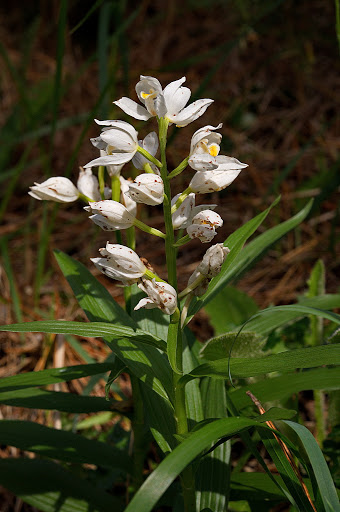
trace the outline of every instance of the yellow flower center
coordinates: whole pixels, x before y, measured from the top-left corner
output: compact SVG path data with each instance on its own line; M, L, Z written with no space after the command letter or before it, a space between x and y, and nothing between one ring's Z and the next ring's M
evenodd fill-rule
M214 157L216 157L218 155L220 147L216 144L211 144L209 147L209 154Z
M141 92L141 97L146 100L147 99L151 97L152 97L153 94L155 98L157 95L157 94L152 88L151 90L150 88L149 93L143 92L145 91Z

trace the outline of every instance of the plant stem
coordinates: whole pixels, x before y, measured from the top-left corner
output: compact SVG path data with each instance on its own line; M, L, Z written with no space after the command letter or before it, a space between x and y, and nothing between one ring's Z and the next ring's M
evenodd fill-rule
M144 166L144 170L146 173L150 173L155 174L149 163L145 163Z
M100 193L101 197L104 201L105 198L104 193L105 186L104 171L104 166L99 166L98 169L98 177Z
M153 228L147 225L141 221L137 219L134 220L134 225L143 231L156 236L166 239L166 235L162 232L159 230L155 228Z
M171 193L169 177L167 173L166 150L167 132L169 122L163 118L159 118L159 137L162 167L160 169L161 176L164 184L164 199L163 206L166 234L165 242L167 269L168 273L168 281L177 291L176 252L174 245L174 232L172 223L171 200ZM186 434L188 431L188 427L186 410L185 387L178 384L181 374L173 372L173 383L175 394L174 403L176 426L177 434ZM184 506L185 512L196 512L196 507L195 492L193 472L190 465L181 474L181 482L183 493ZM176 366L181 370L183 365L181 330L179 326L169 329L168 334L169 338L168 341L172 346L177 343L176 350L178 357ZM171 321L172 327L179 323L179 316L177 311L177 315L172 315ZM177 336L177 339L173 339L172 336Z
M192 191L190 187L187 187L187 189L185 189L179 197L176 202L171 209L171 213L173 213L177 210L187 197Z
M168 178L171 179L176 176L180 174L187 167L189 159L189 156L188 156L170 173L169 172Z
M120 181L119 176L114 175L114 176L111 177L111 188L112 200L119 202L120 202Z
M139 146L138 145L137 151L143 155L146 158L153 163L158 167L162 167L162 163L143 148Z

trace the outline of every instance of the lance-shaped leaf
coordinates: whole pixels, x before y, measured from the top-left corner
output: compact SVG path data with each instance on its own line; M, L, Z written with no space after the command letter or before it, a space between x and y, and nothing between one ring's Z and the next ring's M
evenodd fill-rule
M117 340L126 338L138 343L150 345L162 350L166 350L166 345L164 341L150 334L138 329L135 330L130 327L113 325L105 322L80 322L57 320L51 320L49 321L44 321L26 322L18 324L12 324L4 326L0 326L0 330L14 332L40 332L62 334L69 334L87 337L99 337L112 336Z
M82 464L88 463L109 468L115 467L131 474L132 470L132 464L130 458L124 452L113 447L106 443L100 442L93 439L90 440L79 434L74 433L47 427L39 424L27 421L11 420L2 420L0 423L0 438L3 445L13 446L26 451L31 451L44 456L63 461Z
M44 386L61 382L67 382L76 379L100 374L111 371L113 367L113 363L93 363L95 364L78 365L67 367L57 368L53 368L36 372L29 372L15 375L3 378L0 381L0 392L9 391L39 386Z
M123 506L120 500L99 489L86 479L82 478L51 461L35 459L12 459L8 458L0 460L0 484L29 504L44 512L88 512L119 512L123 510Z
M340 345L323 345L323 346L292 350L259 358L247 358L221 359L200 365L188 374L183 376L180 381L184 384L193 378L206 376L223 378L225 379L229 378L229 370L233 378L244 378L274 372L280 372L285 373L293 371L298 368L311 368L326 365L336 365L340 364Z
M340 388L340 371L338 367L333 368L327 368L313 369L306 371L266 379L256 383L250 384L231 392L231 396L238 410L251 405L251 399L246 395L246 391L250 391L259 399L261 403L287 399L293 394L305 390L336 390Z

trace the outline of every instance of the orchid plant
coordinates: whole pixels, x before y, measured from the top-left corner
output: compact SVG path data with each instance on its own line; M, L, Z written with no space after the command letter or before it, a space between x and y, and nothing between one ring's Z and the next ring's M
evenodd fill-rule
M339 324L340 317L321 308L315 309L317 302L269 309L265 327L259 320L260 313L249 319L246 331L241 325L233 331L212 339L202 348L187 326L193 316L222 290L226 284L246 270L264 250L303 220L309 211L310 204L293 218L262 235L243 248L245 243L277 202L229 236L225 242L210 245L183 289L178 289L177 251L195 238L206 244L212 242L223 222L215 204L196 205L196 195L221 191L230 185L248 165L235 158L220 154L222 124L201 127L192 135L188 156L170 171L167 164L167 134L172 125L182 128L199 119L214 100L201 98L187 106L191 93L184 85L185 77L168 84L164 89L156 78L142 75L135 88L140 104L125 96L114 103L126 114L139 121L157 120L158 132L152 131L141 141L133 125L121 120L95 120L102 132L90 141L100 154L82 167L76 186L66 177L54 177L31 187L30 195L36 199L68 203L82 199L91 221L107 232L109 240L92 261L98 270L124 287L125 309L118 305L99 282L79 263L60 252L56 253L57 260L91 322L29 322L5 327L4 330L35 330L103 337L116 356L114 362L79 366L76 375L68 368L55 370L52 378L66 380L111 371L107 386L107 397L112 411L116 408L108 394L109 388L123 371L130 374L134 405L132 424L133 439L132 465L123 464L119 467L133 476L128 490L133 496L125 511L152 511L168 488L173 490L165 501L173 510L222 512L228 509L228 500L237 501L238 472L233 473L230 451L232 436L239 435L265 472L247 485L241 478L239 495L250 503L259 500L287 501L296 510L339 510L334 488L330 483L329 471L318 447L300 424L289 421L296 413L282 408L265 412L254 393L262 390L262 400L267 401L286 396L273 377L256 388L256 376L272 372L291 373L293 381L295 368L309 368L336 363L335 345L330 345L269 355L253 350L270 330L304 314L321 316ZM135 228L164 240L167 277L157 275L148 261L139 254L135 239ZM91 497L87 488L84 500L94 510L122 510L124 502L98 490ZM152 206L163 205L164 227L162 231L145 223L138 218L137 204ZM161 464L144 480L145 444L150 431L159 449ZM282 478L273 477L249 433L251 429L257 432L274 461ZM182 193L171 195L172 180L185 171L187 186ZM139 173L135 179L128 178L124 170L130 162ZM298 438L304 446L304 457L300 456L292 440ZM100 455L91 459L79 456L82 461L100 464ZM284 434L271 422L277 420L284 421ZM313 492L305 485L306 470L314 487ZM238 356L236 348L243 344L248 348ZM303 389L305 372L300 374L299 389ZM237 391L225 385L237 382ZM254 416L253 404L257 405L260 413ZM304 469L297 465L293 455L297 456ZM51 452L52 459L58 459L58 453ZM175 484L179 475L181 490Z

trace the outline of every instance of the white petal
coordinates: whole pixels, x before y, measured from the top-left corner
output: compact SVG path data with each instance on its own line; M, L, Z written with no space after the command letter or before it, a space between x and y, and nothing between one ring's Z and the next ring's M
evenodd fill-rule
M89 217L93 222L104 230L107 231L115 231L118 229L120 229L120 227L116 227L109 223L107 219L105 219L102 215L96 214Z
M158 306L149 298L142 298L134 308L134 310L137 310L141 308L152 309L156 308Z
M184 109L176 116L168 116L168 119L179 127L183 127L194 121L204 113L210 104L212 104L214 100L208 99L199 99Z
M100 137L92 138L91 137L90 141L93 145L94 146L100 150L105 150L107 146L107 144L103 141L101 137L99 136Z
M131 137L131 138L137 142L137 135L138 135L135 129L131 124L124 121L118 120L108 120L100 121L96 119L95 120L95 121L98 125L111 127L120 130L127 132Z
M131 135L124 131L113 128L101 133L101 137L108 145L112 147L112 152L122 151L123 152L129 152L136 151L137 145L137 140L132 139Z
M127 114L138 120L142 120L146 121L152 117L145 107L142 106L137 103L129 98L123 97L119 100L112 102L120 108Z
M91 161L82 167L86 168L98 166L117 165L121 165L126 163L132 159L133 157L133 153L115 153L115 154L104 156L99 157Z
M166 116L168 117L176 116L183 109L190 99L191 93L190 89L185 87L180 87L171 97L166 100L167 112Z
M182 77L182 78L175 81L171 82L164 88L163 93L167 106L171 104L172 98L176 93L181 86L186 80L186 77Z
M225 171L241 169L248 167L248 165L241 162L235 158L222 155L215 157L218 164L218 171Z
M214 127L210 125L205 126L197 130L193 135L191 141L191 146L190 153L193 153L195 147L198 143L198 142L204 138L208 137L210 136L212 131L219 129L223 126L221 122L220 124L215 127ZM220 135L220 139L222 136L219 134L215 135Z
M187 232L191 239L192 238L197 238L203 243L207 243L211 241L217 233L216 232L214 228L214 227L207 225L193 224L187 228Z
M158 137L156 132L150 132L144 139L142 145L142 147L146 150L153 156L155 156L157 152L159 145Z
M142 103L145 103L145 99L141 96L143 92L148 94L151 89L158 93L158 94L162 92L162 87L160 83L156 78L149 76L145 76L141 75L140 80L136 85L135 89L138 97Z
M198 154L194 153L189 159L188 163L189 163L190 167L197 171L207 171L211 170L216 169L218 168L218 164L216 160L216 157L212 157L211 155L207 154Z

